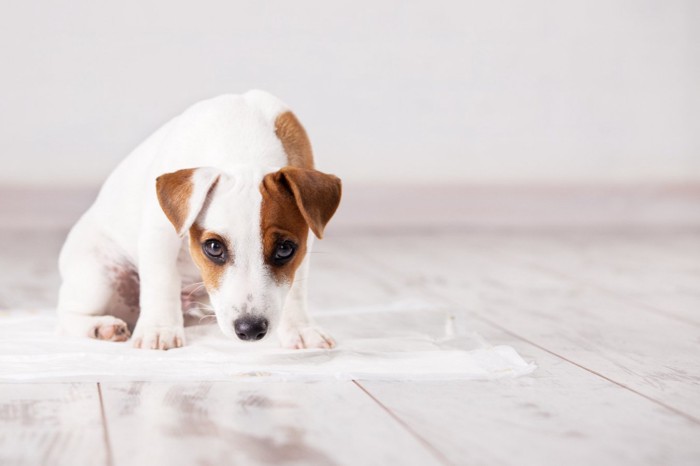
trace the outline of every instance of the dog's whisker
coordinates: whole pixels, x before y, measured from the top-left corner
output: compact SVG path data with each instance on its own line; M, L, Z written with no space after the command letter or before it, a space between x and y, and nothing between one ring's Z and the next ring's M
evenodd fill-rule
M201 306L196 307L201 311L207 312L207 313L211 314L215 313L215 309L213 308Z
M208 307L212 307L210 303L206 302L198 301L191 301L194 303L204 306Z
M189 286L192 286L197 285L185 296L189 299L192 295L193 294L205 287L204 282L199 282L191 285Z
M193 282L184 287L184 288L195 287L205 284L203 283L205 282L201 281L199 282Z
M205 315L200 318L198 322L201 323L202 323L202 321L208 318L211 318L215 320L216 322L216 316L214 315Z
M201 311L205 311L213 313L215 313L216 309L204 303L194 303L199 305L196 307Z
M194 294L200 291L202 289L200 288L193 290L185 296L187 297L185 298L191 298L193 294Z

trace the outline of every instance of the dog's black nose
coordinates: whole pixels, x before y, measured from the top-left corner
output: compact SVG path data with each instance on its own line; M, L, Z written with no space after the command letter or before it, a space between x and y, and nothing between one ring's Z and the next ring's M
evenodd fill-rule
M237 336L242 340L260 340L266 335L268 328L268 320L261 317L249 316L245 316L234 320L234 328Z

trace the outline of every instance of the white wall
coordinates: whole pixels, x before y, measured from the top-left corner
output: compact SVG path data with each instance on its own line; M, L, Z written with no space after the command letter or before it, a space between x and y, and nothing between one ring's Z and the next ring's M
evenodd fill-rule
M692 0L565 1L370 1L178 2L168 1L100 2L81 0L60 2L3 2L0 18L0 185L97 185L124 155L162 122L196 100L221 93L263 88L278 94L294 108L311 134L320 166L354 183L417 183L646 182L700 181L700 2Z

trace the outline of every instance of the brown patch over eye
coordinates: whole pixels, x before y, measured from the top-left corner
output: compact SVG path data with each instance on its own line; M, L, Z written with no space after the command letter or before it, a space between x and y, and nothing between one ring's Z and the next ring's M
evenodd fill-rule
M225 239L214 233L206 231L196 224L189 229L190 243L190 253L201 274L207 290L215 290L219 287L227 265L233 260L232 253Z
M263 252L265 263L277 283L293 283L295 272L303 260L306 253L306 244L309 228L297 205L294 197L288 189L277 181L274 173L265 176L261 186L262 201L261 208L261 228L263 240Z

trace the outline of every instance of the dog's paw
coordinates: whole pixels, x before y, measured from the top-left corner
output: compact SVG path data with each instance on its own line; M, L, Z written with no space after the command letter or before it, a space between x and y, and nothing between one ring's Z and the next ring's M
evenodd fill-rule
M93 337L100 340L115 342L123 342L128 340L130 336L130 332L126 323L120 319L110 316L105 316L100 318L93 331Z
M176 326L144 326L138 324L134 331L133 344L134 348L149 349L153 349L166 350L183 346L185 341L184 336L184 329L182 325Z
M306 326L304 327L297 327L281 330L278 333L282 346L286 348L297 349L312 348L333 349L336 345L335 341L320 328L316 326Z

